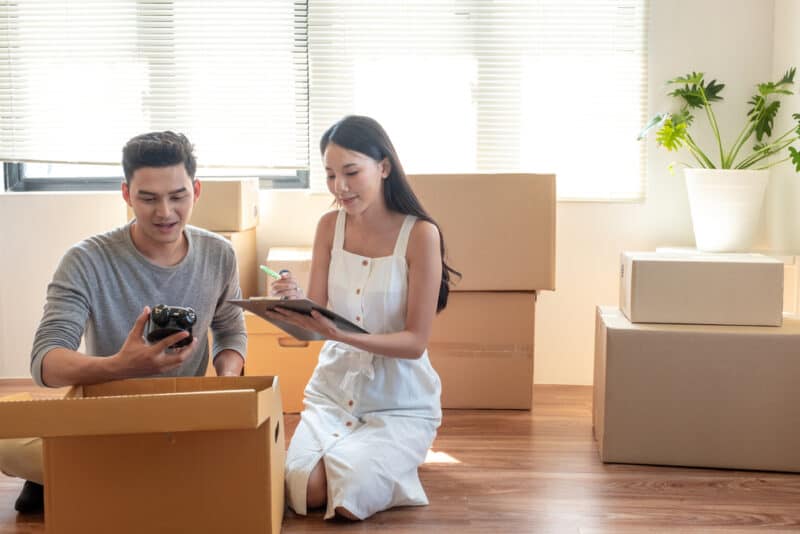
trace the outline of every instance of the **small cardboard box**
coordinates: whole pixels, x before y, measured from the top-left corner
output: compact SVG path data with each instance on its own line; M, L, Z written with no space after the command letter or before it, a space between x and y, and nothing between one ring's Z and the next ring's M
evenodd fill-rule
M781 327L766 327L633 324L615 307L598 307L596 318L593 423L602 461L607 462L784 471L800 471L800 393L796 383L800 370L800 320L787 319Z
M244 315L248 336L248 352L245 364L245 375L272 375L280 377L282 401L284 413L299 413L303 408L304 390L318 362L318 355L325 341L300 341L252 313L245 311Z
M125 380L72 388L64 399L0 401L0 438L43 436L46 532L58 534L172 532L212 533L225 532L280 532L284 508L284 429L277 377L195 377Z
M258 295L258 274L256 228L252 228L248 230L237 232L219 232L219 234L230 241L234 249L237 261L239 276L239 281L242 292L242 297L246 299Z
M659 323L778 326L782 323L783 300L784 264L779 260L758 254L705 254L650 252L624 252L621 256L620 306L630 321L638 323Z
M454 287L454 291L530 291L555 288L555 252L556 188L554 175L519 174L455 174L451 175L410 175L409 181L426 210L440 226L445 239L448 264L462 273L463 277Z
M259 221L259 182L257 178L246 178L244 179L200 179L202 187L200 198L193 209L189 224L217 232L234 232L246 230L256 227Z
M266 265L276 272L278 272L283 269L289 270L297 281L304 294L307 293L310 273L312 252L311 247L271 247L268 251L266 261ZM273 280L270 276L266 275L267 289Z
M442 407L447 408L461 408L530 409L532 405L534 333L536 293L450 292L447 308L437 316L434 321L428 348L431 361L442 382Z

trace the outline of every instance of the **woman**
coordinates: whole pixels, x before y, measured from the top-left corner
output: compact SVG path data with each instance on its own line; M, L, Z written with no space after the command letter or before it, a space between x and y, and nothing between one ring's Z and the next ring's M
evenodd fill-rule
M307 508L326 506L325 519L338 515L351 519L364 519L381 510L404 505L425 505L428 501L417 474L441 422L440 381L429 360L426 349L434 316L446 306L451 273L459 275L444 262L444 242L436 223L425 212L410 187L391 141L381 126L369 117L348 116L332 126L322 137L320 147L326 170L328 187L341 209L327 213L320 219L315 236L308 292L309 299L324 304L366 330L369 334L345 332L316 312L309 317L280 309L281 318L322 334L327 340L320 354L319 362L306 389L302 417L289 446L286 463L287 496L289 504L298 514L306 514ZM272 295L293 298L303 296L290 274L272 283Z

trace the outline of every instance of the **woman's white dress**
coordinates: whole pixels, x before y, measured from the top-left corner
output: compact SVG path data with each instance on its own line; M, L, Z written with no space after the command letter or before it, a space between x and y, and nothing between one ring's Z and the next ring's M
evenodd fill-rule
M423 462L441 421L440 380L430 363L426 350L419 359L403 359L371 353L343 343L327 341L321 350L318 364L305 390L301 420L290 442L286 462L287 499L290 507L299 514L306 514L306 494L309 475L320 459L324 458L328 497L325 519L332 517L336 507L343 507L361 519L394 506L429 504L416 470ZM346 212L340 209L337 218L328 279L328 307L372 333L391 333L405 329L408 277L406 255L408 238L417 217L406 216L391 257L368 258L343 250Z

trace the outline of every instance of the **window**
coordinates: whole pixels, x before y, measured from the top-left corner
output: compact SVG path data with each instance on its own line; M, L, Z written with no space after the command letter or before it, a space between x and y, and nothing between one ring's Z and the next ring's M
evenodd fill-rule
M646 0L387 0L369 3L358 0L320 0L309 2L310 127L312 140L318 139L329 125L346 113L371 115L381 122L393 140L407 172L556 172L560 199L634 199L643 197L644 145L635 141L646 114ZM310 157L312 187L325 178L318 153Z
M647 103L646 40L647 0L304 0L238 0L232 3L207 0L71 0L31 2L0 2L0 79L9 80L0 85L0 160L29 163L16 174L29 177L33 162L105 164L118 165L120 148L132 134L150 130L171 129L185 132L198 148L198 159L209 175L256 171L273 185L303 185L323 190L325 177L317 147L322 132L342 116L354 113L372 115L386 127L408 172L556 172L560 199L638 199L644 195L644 145L634 139L645 119Z
M146 131L170 129L186 133L197 148L198 161L207 168L259 169L263 175L295 175L308 167L305 6L289 0L239 0L232 2L201 0L146 1L124 0L107 1L97 0L21 1L0 3L0 118L0 160L18 162L109 164L119 169L122 145L133 135ZM57 173L92 173L89 168L49 167Z

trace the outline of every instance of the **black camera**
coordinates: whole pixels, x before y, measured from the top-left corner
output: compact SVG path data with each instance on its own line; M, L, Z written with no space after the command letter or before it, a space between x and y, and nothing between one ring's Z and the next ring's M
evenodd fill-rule
M197 317L195 312L192 308L184 307L161 305L157 305L151 310L145 331L145 337L148 342L153 343L157 342L173 334L183 331L189 332L189 336L168 347L170 348L179 348L188 345L192 342L192 327L196 322Z

